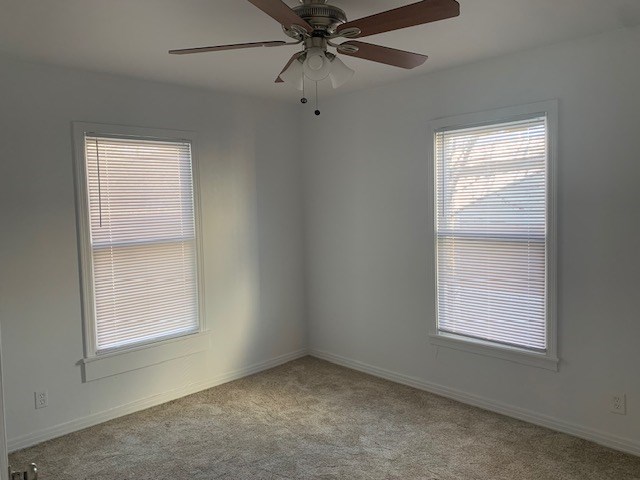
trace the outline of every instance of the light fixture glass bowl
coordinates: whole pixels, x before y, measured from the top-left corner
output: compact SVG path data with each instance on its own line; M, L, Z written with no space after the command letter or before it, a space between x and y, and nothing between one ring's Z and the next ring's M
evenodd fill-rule
M332 85L334 89L338 88L350 80L355 75L355 71L347 66L335 55L331 55L329 58L331 59L331 70L329 75Z
M338 88L350 80L356 72L344 64L335 54L325 52L322 48L310 48L301 58L292 61L289 67L279 75L281 79L295 88L301 91L303 90L303 81L304 77L312 81L317 82L329 78L333 88Z
M287 83L291 85L298 90L303 91L303 65L301 61L296 58L290 65L287 69L280 74L280 78Z
M303 64L304 75L311 80L317 82L323 80L328 77L331 72L331 63L327 57L323 49L314 47L307 50L306 58Z

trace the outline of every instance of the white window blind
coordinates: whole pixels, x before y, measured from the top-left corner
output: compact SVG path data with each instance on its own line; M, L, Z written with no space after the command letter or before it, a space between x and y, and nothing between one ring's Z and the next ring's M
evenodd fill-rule
M85 152L92 269L95 339L95 349L99 352L194 332L199 329L199 321L195 226L191 147L188 141L164 141L85 134Z
M548 143L547 120L545 115L510 122L471 127L439 130L435 135L437 266L437 322L439 331L542 352L547 349L547 300L546 296L547 270L547 211Z

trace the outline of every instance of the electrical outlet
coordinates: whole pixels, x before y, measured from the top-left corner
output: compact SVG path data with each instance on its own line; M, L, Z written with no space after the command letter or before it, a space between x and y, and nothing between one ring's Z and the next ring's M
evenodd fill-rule
M610 397L610 412L615 414L626 415L626 394L615 394Z
M35 408L38 409L44 408L48 406L48 393L45 389L44 391L35 392Z

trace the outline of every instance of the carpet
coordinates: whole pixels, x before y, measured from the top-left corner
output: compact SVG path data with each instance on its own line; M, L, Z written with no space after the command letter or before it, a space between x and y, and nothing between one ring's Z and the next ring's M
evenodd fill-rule
M11 465L24 465L34 460L40 466L41 480L288 479L403 479L460 480L640 480L640 458L610 450L592 443L309 357L305 357L276 368L46 442L10 455Z

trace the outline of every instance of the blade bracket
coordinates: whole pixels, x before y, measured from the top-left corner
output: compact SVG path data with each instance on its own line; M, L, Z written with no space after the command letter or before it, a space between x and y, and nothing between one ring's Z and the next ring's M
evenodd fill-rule
M358 52L359 51L359 47L355 45L349 44L342 44L336 46L339 52L347 54L353 54Z

